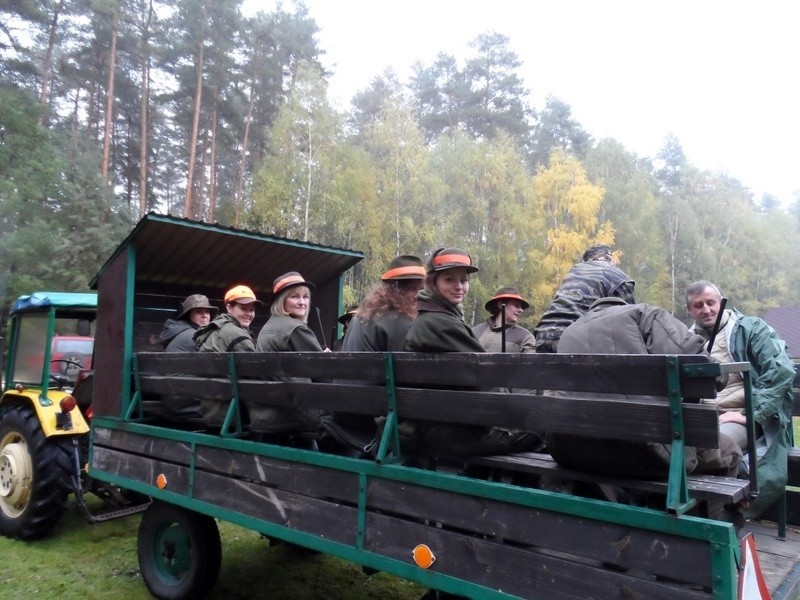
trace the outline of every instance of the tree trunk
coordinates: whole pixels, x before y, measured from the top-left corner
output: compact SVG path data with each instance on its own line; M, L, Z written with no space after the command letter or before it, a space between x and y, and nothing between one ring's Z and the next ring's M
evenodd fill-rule
M194 102L192 126L189 149L189 163L187 177L187 184L183 215L186 219L194 216L194 173L196 161L196 148L198 137L202 96L203 73L204 63L204 38L198 41L198 51L196 65L196 86Z
M63 2L60 1L53 4L53 14L50 23L47 48L43 65L42 66L42 81L39 100L41 107L41 113L38 120L38 124L40 127L46 124L47 116L49 112L47 108L50 103L50 93L52 77L52 59L56 41L60 13L63 7Z
M254 79L251 83L250 96L248 103L247 115L245 121L245 128L241 151L234 199L235 209L234 227L238 227L240 223L242 207L242 198L245 172L246 167L250 128L252 121L252 115L254 107L255 90Z
M106 96L105 122L103 144L103 153L101 170L103 183L108 184L109 178L109 164L111 141L111 133L113 121L113 112L115 92L114 88L115 80L116 47L117 37L117 12L115 6L111 22L111 43L109 51L109 72Z
M149 140L149 118L150 50L149 39L153 13L153 4L151 0L148 4L148 12L142 33L142 49L141 72L142 82L140 108L141 117L140 146L139 191L139 215L141 219L146 213L148 208L147 203L148 144Z
M215 88L214 95L212 116L211 131L210 164L208 206L208 213L207 220L212 223L216 222L216 217L215 213L217 190L217 126L218 104L217 92Z

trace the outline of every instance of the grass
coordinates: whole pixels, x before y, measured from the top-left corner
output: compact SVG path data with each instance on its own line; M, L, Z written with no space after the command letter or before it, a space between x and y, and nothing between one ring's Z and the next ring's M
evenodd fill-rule
M3 559L0 569L0 595L5 599L37 597L64 600L142 600L151 598L140 575L136 547L137 530L140 517L136 515L95 525L88 525L75 507L71 506L61 524L49 538L32 542L24 542L0 537L0 555ZM321 600L354 599L416 600L425 592L424 588L414 583L381 573L367 577L358 566L327 555L298 556L297 551L282 545L270 547L269 542L255 532L227 523L219 523L223 551L220 577L209 598L216 600L230 600L266 598L273 600Z

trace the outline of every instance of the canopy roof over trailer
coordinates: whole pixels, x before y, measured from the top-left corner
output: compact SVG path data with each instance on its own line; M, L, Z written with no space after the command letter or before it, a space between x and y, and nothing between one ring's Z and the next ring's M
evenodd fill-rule
M143 218L110 257L90 284L91 289L97 289L98 283L109 266L126 248L135 247L135 277L137 285L152 283L161 287L226 288L239 284L250 286L259 298L266 298L271 292L274 277L289 271L298 271L309 281L319 286L341 275L364 257L360 252L305 242L164 215L150 213Z
M297 271L316 286L313 295L315 308L319 308L314 324L319 340L329 339L340 309L344 273L363 258L363 253L152 213L145 216L117 248L89 285L98 291L98 320L95 337L94 386L93 408L96 415L119 415L129 402L133 353L163 350L158 340L165 318L174 316L176 307L189 294L205 294L213 305L222 310L225 291L236 285L248 285L266 306L257 309L253 330L256 335L269 311L273 280L288 271Z

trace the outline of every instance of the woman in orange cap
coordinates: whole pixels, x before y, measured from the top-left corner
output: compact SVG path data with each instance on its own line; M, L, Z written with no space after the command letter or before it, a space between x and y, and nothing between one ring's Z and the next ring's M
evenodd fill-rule
M422 286L426 271L420 258L410 255L402 255L394 258L381 278L382 282L370 290L362 302L348 328L341 350L347 352L372 351L404 351L405 338L413 320L417 316L416 303L416 295Z
M428 260L425 287L418 295L418 317L413 322L406 339L406 350L419 352L486 352L464 320L462 303L468 292L470 274L478 271L468 253L458 248L438 248ZM430 421L404 422L401 431L404 443L416 446L420 452L438 455L463 456L474 456L529 451L541 445L539 436L530 432L492 427L460 425Z
M310 307L312 283L307 281L297 272L293 271L283 274L273 281L273 298L270 309L271 316L259 333L256 346L258 352L323 351L313 332L306 324ZM252 430L270 434L283 433L316 432L320 426L321 411L314 409L297 409L268 406L260 406L257 411L250 410L250 422ZM286 377L280 379L291 380L304 380L301 378L292 378Z
M535 352L535 339L532 333L518 324L519 319L525 309L529 308L529 303L521 296L515 287L501 287L485 305L486 310L490 312L490 318L476 326L471 330L488 352L499 352L522 353Z
M224 299L226 311L195 332L194 338L198 351L211 352L254 351L255 345L252 334L248 328L254 319L256 305L262 304L256 297L251 288L243 285L237 285L226 292Z
M273 298L270 309L271 316L258 335L256 349L262 352L289 351L323 351L314 333L307 324L311 303L311 290L314 286L303 278L298 272L292 271L278 277L273 281Z
M470 275L480 270L473 264L470 254L459 248L439 248L433 252L427 263L427 271L424 287L417 295L418 316L414 321L406 337L405 349L409 351L426 352L484 352L485 350L464 321L463 302L470 289Z

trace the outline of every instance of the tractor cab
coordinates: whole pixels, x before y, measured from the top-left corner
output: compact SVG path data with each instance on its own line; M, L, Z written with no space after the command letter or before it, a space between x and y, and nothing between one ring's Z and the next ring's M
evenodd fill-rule
M96 294L39 292L17 298L11 309L11 329L4 392L18 385L40 387L45 397L49 388L74 387L80 371L91 368L97 300Z
M70 411L69 404L73 400L67 399L65 408L58 405L69 396L82 376L91 368L97 300L97 294L39 292L19 297L12 305L10 333L1 405L23 401L33 407L39 415L45 430L75 433L74 427L84 428L86 423L76 423L74 418L64 418Z

